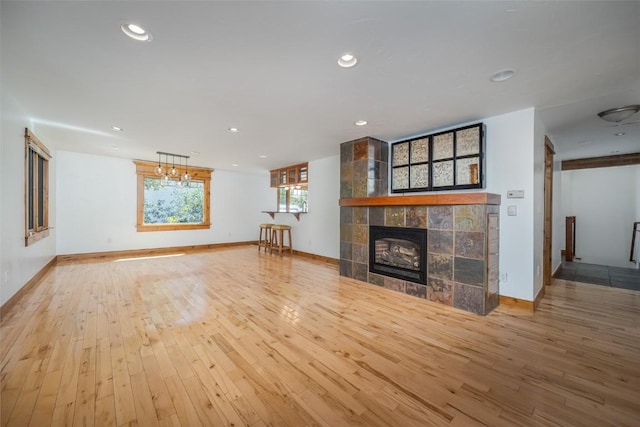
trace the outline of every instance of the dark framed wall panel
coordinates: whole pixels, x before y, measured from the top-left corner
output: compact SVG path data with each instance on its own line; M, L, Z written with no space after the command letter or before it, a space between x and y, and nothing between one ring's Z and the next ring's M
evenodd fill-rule
M395 193L454 190L459 189L474 189L485 188L485 127L483 122L455 129L401 141L394 143L391 148L391 192Z

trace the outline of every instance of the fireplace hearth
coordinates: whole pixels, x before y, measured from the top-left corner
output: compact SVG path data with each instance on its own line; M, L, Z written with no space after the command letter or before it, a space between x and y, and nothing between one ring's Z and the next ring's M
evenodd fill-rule
M369 226L369 271L375 273L422 284L426 284L426 261L427 229L396 227Z

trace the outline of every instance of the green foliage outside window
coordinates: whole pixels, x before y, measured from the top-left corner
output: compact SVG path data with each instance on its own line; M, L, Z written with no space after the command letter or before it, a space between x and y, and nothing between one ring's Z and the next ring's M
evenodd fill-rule
M188 186L177 186L173 180L169 185L163 185L160 178L150 178L144 177L144 224L151 224L197 223L203 223L203 213L204 183L201 181L191 181Z

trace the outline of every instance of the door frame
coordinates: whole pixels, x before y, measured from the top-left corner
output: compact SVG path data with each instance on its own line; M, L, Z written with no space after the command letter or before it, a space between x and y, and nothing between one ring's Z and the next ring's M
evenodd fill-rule
M550 286L552 282L552 247L553 209L553 165L555 150L553 145L548 136L545 135L545 150L544 173L544 217L543 221L544 227L543 250L543 286Z

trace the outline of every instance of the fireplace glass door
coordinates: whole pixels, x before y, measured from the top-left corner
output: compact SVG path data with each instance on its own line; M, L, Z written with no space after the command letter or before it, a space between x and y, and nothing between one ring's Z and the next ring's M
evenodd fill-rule
M370 226L369 268L371 272L414 282L424 284L426 276L426 251L427 229Z

